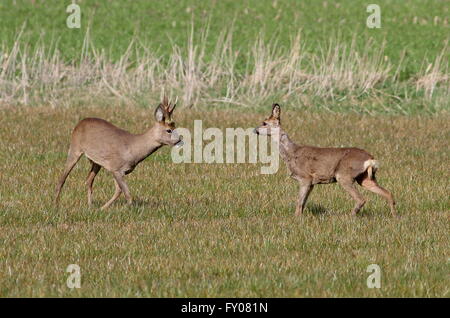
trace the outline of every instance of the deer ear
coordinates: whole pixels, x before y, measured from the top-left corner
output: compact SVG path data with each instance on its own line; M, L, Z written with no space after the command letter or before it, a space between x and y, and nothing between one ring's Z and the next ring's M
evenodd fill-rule
M272 105L272 116L277 119L280 119L280 111L281 113L280 105L276 103Z
M159 122L161 122L165 121L165 114L160 104L156 109L155 112L154 117L155 115L155 120Z

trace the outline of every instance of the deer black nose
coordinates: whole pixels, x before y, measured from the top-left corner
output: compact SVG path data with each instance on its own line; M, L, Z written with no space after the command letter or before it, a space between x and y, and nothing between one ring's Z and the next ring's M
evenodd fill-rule
M258 129L256 128L255 127L253 131L254 133L259 135Z

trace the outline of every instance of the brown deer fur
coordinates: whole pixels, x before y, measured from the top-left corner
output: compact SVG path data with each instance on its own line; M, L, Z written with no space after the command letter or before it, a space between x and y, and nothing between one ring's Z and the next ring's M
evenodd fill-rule
M175 131L175 124L171 121L172 113L176 105L171 106L165 96L163 101L155 110L156 124L142 134L133 134L121 129L102 119L96 118L87 118L80 121L73 130L65 168L56 188L56 202L58 202L61 190L68 175L83 154L91 161L91 168L87 180L88 204L92 205L92 187L95 177L102 167L111 172L115 182L115 192L113 196L107 203L103 205L102 209L108 208L123 192L129 204L133 202L127 185L124 180L125 175L131 173L140 162L164 145L174 145L181 143L181 139Z
M261 126L255 129L256 134L269 135L274 133L273 129L278 129L280 155L285 162L291 173L291 176L299 182L300 186L299 196L296 208L296 215L301 215L303 211L308 197L315 184L324 184L338 182L350 195L356 203L352 211L352 215L356 215L363 206L366 201L355 186L355 181L363 187L384 197L390 205L392 215L396 216L395 207L395 202L390 192L378 185L375 174L378 167L378 163L373 156L364 150L356 148L326 148L295 144L281 127L280 120L280 106L277 104L273 104L271 116L264 120Z

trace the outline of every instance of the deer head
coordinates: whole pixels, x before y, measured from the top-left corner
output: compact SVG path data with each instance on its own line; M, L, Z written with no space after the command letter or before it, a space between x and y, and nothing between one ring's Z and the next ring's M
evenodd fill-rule
M280 127L280 113L281 109L279 104L276 103L272 105L272 111L270 116L264 120L260 126L256 128L255 128L254 132L257 134L270 136L272 133L274 129L279 129Z
M172 105L168 100L166 96L164 96L163 100L158 106L155 110L155 114L154 114L156 122L155 126L156 134L156 138L161 144L174 146L175 145L182 145L182 138L178 134L175 129L175 124L172 119L172 114L176 106L176 102Z

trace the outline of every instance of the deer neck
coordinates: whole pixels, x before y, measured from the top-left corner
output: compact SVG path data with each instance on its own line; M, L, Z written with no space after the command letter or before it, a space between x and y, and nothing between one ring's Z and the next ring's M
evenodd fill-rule
M146 132L142 134L136 135L135 140L133 146L133 152L136 159L135 160L137 163L143 160L150 155L163 146L163 144L157 141L157 132L155 126L146 131Z
M279 146L280 154L283 160L286 162L292 157L295 150L298 146L291 140L286 132L280 128L280 137Z

